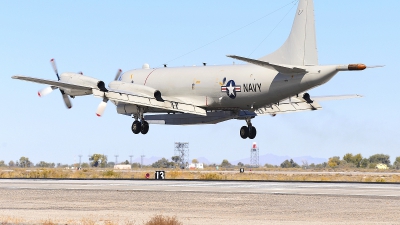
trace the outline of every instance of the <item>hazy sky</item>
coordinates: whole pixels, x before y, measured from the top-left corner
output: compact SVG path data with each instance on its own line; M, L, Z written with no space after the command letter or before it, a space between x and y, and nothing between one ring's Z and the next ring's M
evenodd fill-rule
M205 157L211 161L219 163L225 158L235 160L248 157L252 140L239 138L239 129L246 122L234 120L215 125L183 126L151 125L148 135L134 135L130 129L133 119L127 116L117 115L114 105L109 104L102 118L95 117L95 112L100 99L89 96L72 99L73 108L67 111L58 90L43 98L37 97L37 91L46 86L12 79L12 75L18 74L49 79L56 79L49 62L50 58L55 58L60 72L78 72L110 82L119 68L126 71L149 63L151 67L159 67L168 62L169 67L199 65L203 62L213 65L232 64L233 60L224 56L230 54L258 58L272 52L284 42L290 31L296 7L291 4L268 16L272 12L291 2L291 0L209 1L20 1L0 1L0 70L2 106L0 112L1 131L0 142L0 160L15 160L22 156L27 156L35 163L41 160L54 162L73 163L79 154L86 156L90 153L103 153L113 160L113 155L120 154L119 161L128 159L131 154L136 158L140 155L170 157L174 154L174 141L190 142L190 158ZM311 91L311 96L350 94L362 94L366 98L349 100L322 102L323 110L281 115L275 117L263 116L252 120L258 132L255 140L260 148L260 155L270 153L278 155L325 157L342 156L347 152L360 153L366 157L376 153L390 154L392 162L396 156L400 156L399 107L398 103L400 78L399 66L400 38L400 1L328 0L315 0L315 13L319 62L324 65L331 64L364 63L368 65L387 65L383 68L371 69L360 72L341 72L328 83ZM225 37L224 36L264 16L264 18ZM206 46L183 57L174 59L205 45Z

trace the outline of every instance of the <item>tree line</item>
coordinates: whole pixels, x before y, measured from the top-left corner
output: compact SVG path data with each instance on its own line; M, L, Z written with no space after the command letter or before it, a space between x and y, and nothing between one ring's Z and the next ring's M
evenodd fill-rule
M280 166L268 164L265 164L264 167L271 168L275 167L288 168L308 168L312 169L325 168L375 168L377 164L382 163L393 169L400 169L400 157L396 157L395 161L391 165L390 157L389 155L381 154L375 154L365 159L360 153L355 155L351 153L347 153L343 157L337 156L330 157L328 161L318 164L311 163L309 165L307 161L302 161L301 166L292 159L288 159L281 163ZM66 164L41 161L35 164L30 161L28 157L22 156L19 160L11 161L7 164L2 160L0 160L0 167L14 167L27 168L32 167L55 168L60 168L71 167ZM72 166L86 168L92 167L107 168L113 168L116 163L107 161L107 156L102 154L93 154L89 159L89 163L84 162L80 166L78 162ZM148 166L155 168L173 168L182 167L179 163L180 159L178 155L171 157L171 161L165 158L161 159ZM212 167L231 168L236 166L241 167L250 167L250 165L240 162L236 165L232 165L227 159L223 159L220 164L215 164L203 165L206 167ZM137 168L141 167L140 163L132 163L132 168ZM198 159L193 159L191 163L198 163ZM130 164L128 160L126 160L120 164ZM188 165L184 165L185 168Z
M280 164L280 167L285 168L298 168L302 167L309 168L370 168L374 169L378 163L385 164L389 168L396 169L400 169L400 157L396 157L396 158L393 164L391 165L390 156L385 154L374 154L367 158L364 158L361 153L354 155L351 153L346 153L343 157L337 156L330 157L328 161L318 164L313 163L309 165L306 161L303 161L301 166L291 159L290 160L286 160ZM265 167L269 167L272 165L266 164Z

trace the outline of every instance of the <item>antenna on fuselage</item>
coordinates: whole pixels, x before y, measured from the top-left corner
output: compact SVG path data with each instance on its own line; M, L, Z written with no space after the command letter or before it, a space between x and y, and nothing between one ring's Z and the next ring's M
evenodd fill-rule
M203 65L206 66L208 64L205 62L203 62Z
M167 64L163 64L165 68L166 66L167 68Z
M122 72L122 71L123 70L119 69L116 74L114 80L115 81L117 81L119 79Z

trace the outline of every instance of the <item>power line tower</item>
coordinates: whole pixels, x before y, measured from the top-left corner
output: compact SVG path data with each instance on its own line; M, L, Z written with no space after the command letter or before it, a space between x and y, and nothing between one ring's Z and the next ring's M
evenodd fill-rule
M250 150L250 166L253 167L259 167L259 149L256 143L257 142L253 142L252 148Z
M143 163L143 159L145 156L146 155L141 155L141 161L140 168L142 168Z
M174 154L175 156L179 156L179 160L178 162L181 169L182 167L182 169L187 167L189 162L189 143L187 142L175 142L175 147Z
M129 155L130 159L130 164L132 164L132 161L133 155Z
M115 165L117 165L118 161L117 160L119 156L120 155L114 155L115 157Z

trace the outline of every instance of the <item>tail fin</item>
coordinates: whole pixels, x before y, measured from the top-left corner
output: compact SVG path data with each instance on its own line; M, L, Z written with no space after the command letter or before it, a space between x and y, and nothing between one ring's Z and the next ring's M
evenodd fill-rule
M318 65L318 55L317 51L315 30L314 13L314 7L313 0L299 0L299 4L296 13L291 32L287 40L279 49L272 53L259 59L263 61L279 64L298 65Z

